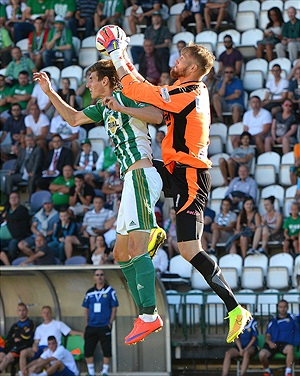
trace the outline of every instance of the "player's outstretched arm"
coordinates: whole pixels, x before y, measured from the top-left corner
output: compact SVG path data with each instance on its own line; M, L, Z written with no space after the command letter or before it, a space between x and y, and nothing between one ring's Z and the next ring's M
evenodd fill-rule
M160 124L163 119L163 112L155 107L151 106L143 107L139 108L127 107L122 105L113 97L105 97L102 102L102 104L115 111L121 112L133 117L152 124Z
M72 126L78 126L82 124L92 123L93 121L84 114L83 111L78 111L65 102L53 89L49 78L45 72L38 72L33 74L33 80L39 83L43 92L47 95L54 106L59 113L63 118L66 121Z

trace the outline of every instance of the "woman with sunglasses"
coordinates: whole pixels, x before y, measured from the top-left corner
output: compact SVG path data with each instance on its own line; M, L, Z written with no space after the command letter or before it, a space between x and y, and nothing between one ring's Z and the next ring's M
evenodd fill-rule
M291 149L289 145L294 144L297 142L296 136L297 128L297 124L296 117L293 110L293 102L289 99L285 99L282 105L282 111L276 114L272 121L271 132L271 136L266 137L265 142L265 151L271 151L273 145L282 144L282 150L283 154L289 153Z

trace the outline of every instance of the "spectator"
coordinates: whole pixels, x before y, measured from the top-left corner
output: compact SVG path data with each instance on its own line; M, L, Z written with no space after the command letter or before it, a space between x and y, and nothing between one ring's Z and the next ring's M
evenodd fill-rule
M289 58L292 62L296 60L298 56L298 52L300 45L300 40L299 42L300 34L300 20L296 18L296 10L294 7L290 7L287 9L287 13L289 20L288 22L284 23L282 31L282 36L281 43L276 44L275 46L277 57L286 57L286 49L289 54Z
M297 180L300 176L300 143L298 143L294 145L294 165L290 167L290 178L292 186L297 184Z
M145 22L147 26L149 26L151 22L151 17L154 12L160 12L161 8L160 1L158 0L152 0L145 2L137 0L135 0L133 4L132 10L130 15L129 18L129 25L131 33L132 34L136 34L137 32L136 26L138 25L145 24ZM142 13L136 13L140 5L142 8Z
M27 6L26 4L27 3L20 0L9 0L9 4L6 7L6 16L7 22L6 20L5 25L10 35L11 35L13 40L15 39L14 36L14 26L16 23L25 22L25 12L24 12Z
M85 333L84 337L85 341L84 351L89 375L95 376L95 369L93 356L98 342L100 341L103 354L103 360L102 375L108 375L110 360L112 355L111 348L111 334L112 326L117 314L118 301L115 290L107 284L103 270L99 269L94 271L94 279L95 285L87 291L82 305L84 308L84 313L86 324Z
M259 354L259 358L264 368L264 376L271 376L272 373L269 367L269 359L277 353L285 354L286 358L286 365L285 376L292 376L292 371L291 366L294 360L294 349L299 343L300 336L299 332L299 328L295 319L292 315L288 313L288 302L282 299L278 302L277 307L278 315L269 322L266 332L265 339L265 343Z
M86 75L83 79L82 82L79 86L76 91L77 100L79 108L85 108L92 104L95 104L95 100L92 100L91 95L89 90L86 86L89 74L88 75L88 70L86 71Z
M13 44L13 42L9 34L8 30L4 27L0 25L0 57L1 55L0 62L0 67L1 69L6 68L12 59L11 52Z
M157 130L155 137L151 145L152 146L153 158L156 159L162 160L162 142L165 136L165 132L161 130Z
M163 72L162 74L161 72L160 78L158 84L158 86L161 86L170 85L172 81L169 73L167 72Z
M111 264L113 259L111 256L111 249L109 248L108 247L104 237L104 235L100 235L96 236L95 244L95 248L91 251L91 260L93 264L93 265L97 266L107 264Z
M277 7L273 7L268 10L268 16L269 22L268 22L264 31L264 39L257 42L256 57L259 58L263 58L263 54L265 50L266 55L266 59L269 63L273 58L273 50L276 44L280 43L282 31L282 27L284 23L283 16L281 10Z
M169 61L169 67L170 69L174 67L177 59L180 57L181 51L186 45L186 42L182 40L180 40L179 42L178 40L176 47L177 45L177 51L173 52L170 56Z
M250 146L251 136L249 132L244 131L240 137L240 143L241 143L239 147L234 149L230 156L230 157L227 161L224 157L219 159L219 164L220 168L225 184L228 185L228 176L230 182L237 176L238 168L242 165L246 165L250 172L252 161L255 155L255 149Z
M179 250L177 241L176 226L176 213L174 208L173 206L170 210L169 214L169 218L164 221L164 226L163 226L166 232L167 238L168 249L168 253L169 259L170 259L177 254L179 254Z
M27 8L23 11L22 18L24 22L14 24L14 38L15 42L28 37L30 32L34 31L33 18L34 20L37 16L42 18L44 20L46 27L48 24L50 13L50 9L49 9L51 2L44 0L38 0L40 1L32 0L26 0Z
M204 13L204 18L207 30L211 28L211 18L216 19L216 24L214 28L215 31L218 32L220 28L221 24L222 21L227 18L227 9L229 5L229 1L227 0L207 0L209 1L205 4Z
M9 63L6 69L5 75L6 77L6 82L11 85L17 84L20 72L26 71L28 74L28 79L32 80L32 73L37 72L37 71L36 67L31 59L26 57L22 55L21 49L19 47L15 46L16 47L13 47L11 52L13 60Z
M53 249L50 248L46 243L46 239L43 235L39 234L35 237L35 246L33 252L33 254L28 257L22 262L21 261L20 266L23 266L31 264L38 265L55 265L56 263Z
M216 76L214 67L212 67L209 73L205 76L204 75L203 81L206 85L209 91L210 106L211 112L212 114L213 110L213 105L212 107L213 102L213 98L214 94L218 92L219 78Z
M218 122L223 122L222 111L232 111L232 119L233 123L240 121L244 108L244 94L242 81L239 78L235 77L235 69L231 66L229 66L224 69L225 76L221 81L218 86L218 92L213 95L213 106L216 113Z
M1 249L7 249L8 256L10 261L12 261L16 258L19 251L18 246L17 247L19 241L26 238L30 233L29 225L30 221L28 210L25 206L21 205L20 200L20 196L16 192L12 192L9 196L9 204L6 210L2 213L1 218L0 236L1 244Z
M258 190L257 184L254 179L249 176L249 168L245 165L241 165L238 169L238 176L231 181L225 194L226 199L228 196L232 201L233 208L236 209L238 208L241 209L241 204L244 198L251 197L255 202L257 198Z
M271 132L271 136L267 136L265 139L265 152L272 151L272 146L282 144L282 150L283 154L290 152L290 144L294 145L297 141L297 129L298 127L296 118L293 112L293 102L289 99L285 99L282 105L282 112L277 113L273 119L272 123Z
M278 241L282 242L282 229L283 219L282 214L274 209L275 197L271 196L264 199L265 214L261 216L262 238L261 237L262 245L257 252L267 254L267 249L268 241Z
M104 199L99 196L94 196L93 203L94 209L90 210L84 215L82 227L81 228L78 237L74 236L67 236L65 240L65 248L66 258L72 257L73 245L90 245L90 249L95 249L95 237L98 235L103 234L107 231L105 228L105 222L111 218L115 215L113 211L108 209L104 209Z
M104 182L101 190L106 196L106 206L113 210L116 211L117 207L117 203L121 196L124 184L124 182L120 177L120 164L117 162L115 166L115 173L111 175L107 173L107 177Z
M156 273L159 277L168 270L169 260L167 252L161 247L159 247L157 251L156 255L152 260Z
M0 264L3 265L9 266L10 264L10 262L4 250L3 252L1 249L0 254L0 262L1 262Z
M59 16L61 20L63 20L67 25L68 28L71 18L75 15L76 7L76 2L72 1L58 0L53 0L50 6L49 15L51 22L55 21L54 15L55 16Z
M96 0L87 1L83 0L76 0L76 8L75 15L70 18L68 25L71 31L72 31L72 35L78 37L78 33L77 28L84 28L84 38L94 35L94 18L97 8L97 4L101 4ZM97 27L96 30L97 30L101 27Z
M75 171L75 175L79 174L84 175L89 172L93 171L96 167L96 163L98 158L98 154L94 151L92 151L91 145L91 141L88 139L83 139L81 142L81 146L82 150L77 156L73 166Z
M54 27L49 32L48 39L46 44L46 48L42 54L43 58L43 62L45 67L51 66L53 62L57 58L63 58L63 68L70 66L74 55L73 50L72 38L72 34L71 30L66 27L64 18L59 15L55 17L54 23Z
M58 213L53 207L53 203L50 197L43 200L43 205L41 209L34 215L32 220L31 229L32 235L19 242L18 245L19 248L25 255L30 256L34 254L32 249L35 244L35 239L37 235L43 235L48 243L52 238L55 226L59 220Z
M55 255L61 262L65 261L65 252L64 247L65 237L73 235L77 236L77 226L75 220L71 218L68 209L62 209L59 213L59 221L54 224L54 228L52 236L52 241L48 242L48 246L54 250Z
M70 149L64 147L62 137L58 134L54 134L52 137L52 144L54 149L48 152L44 164L42 173L42 177L38 179L36 183L37 187L41 190L48 190L50 184L58 175L62 173L64 166L68 165L72 165L72 154Z
M7 196L12 192L13 186L18 184L22 182L28 182L29 192L30 196L35 190L35 182L40 173L41 173L43 160L43 153L41 148L36 145L34 137L32 134L27 134L25 137L25 148L21 148L13 170L10 170L5 179L5 185L4 192Z
M299 88L300 84L300 66L299 66L295 69L294 74L294 79L289 82L288 91L288 99L292 100L294 107L294 109L299 116L300 104L300 92Z
M52 119L53 116L55 111L54 107L48 97L41 89L39 84L35 84L31 95L31 98L28 103L26 111L28 113L30 108L33 103L37 103L37 104L39 108L44 114L48 116L49 119ZM51 80L52 86L55 91L57 91L57 87L55 83ZM44 72L48 75L49 79L51 79L51 77L50 73L48 72Z
M246 111L243 117L244 131L249 132L251 135L256 146L258 155L265 152L264 143L265 138L268 136L271 128L272 121L272 117L269 111L261 107L262 104L260 98L257 96L252 96L250 102L251 110Z
M196 23L196 34L200 33L203 29L203 23L202 19L204 16L204 10L206 1L205 0L201 1L197 1L185 0L185 5L183 11L180 15L176 15L176 33L180 33L182 29L182 25L186 29L188 25L190 23Z
M31 375L47 376L60 374L61 375L78 376L79 372L76 363L72 354L61 345L58 346L55 336L52 335L47 338L48 346L38 359L35 360L28 365L28 373Z
M99 30L102 26L112 24L110 25L115 25L122 26L122 17L124 14L124 2L121 0L114 1L112 4L110 0L100 0L97 6L97 10L94 14L94 19L95 31Z
M103 181L108 172L111 175L115 173L115 167L117 159L116 155L114 151L115 150L115 146L113 144L112 140L109 140L109 145L105 147L103 152L100 154L96 163L96 172L86 174L85 177L85 181L89 184L94 188L96 188L96 183L103 183Z
M1 160L4 161L8 159L8 155L13 155L17 156L22 143L23 143L25 131L26 129L24 121L25 117L22 113L20 104L16 103L12 105L11 112L12 115L7 118L4 124L3 130L1 135L0 144L4 141L8 133L10 133L11 143L5 145L1 145Z
M167 63L165 59L158 51L155 47L152 39L144 39L143 46L143 51L140 56L139 63L139 73L143 75L148 81L155 85L159 83L162 72L168 72L169 70Z
M30 33L28 39L28 50L30 58L34 63L39 71L43 66L43 61L42 54L46 48L46 43L48 39L48 34L49 30L45 28L45 20L41 17L37 17L34 21L34 26L35 30Z
M284 237L283 252L287 253L292 252L299 254L300 252L300 226L299 205L297 202L292 202L290 209L290 216L285 219L283 225L284 233Z
M50 126L50 133L52 136L58 134L60 135L63 141L63 145L68 148L72 149L73 158L73 162L79 152L79 140L78 142L79 134L79 127L72 127L61 117L62 116L58 114L52 118ZM53 148L52 142L50 142L49 145L49 149Z
M69 197L69 211L72 217L74 216L77 217L77 216L82 217L91 207L91 203L94 196L94 189L89 185L85 183L83 174L77 174L75 177L75 185L70 188Z
M116 240L117 234L116 230L117 226L117 219L121 201L121 197L119 197L116 203L114 212L114 216L107 220L104 225L104 229L107 231L103 234L105 239L107 245L108 243L109 248L113 250Z
M244 259L247 255L251 255L256 252L258 245L258 241L260 237L261 233L261 219L259 213L255 209L255 201L250 197L244 199L243 204L242 210L238 216L237 221L236 229L234 235L227 240L226 245L226 249L230 248L229 253L237 254L237 249L238 239L240 244L241 255ZM252 243L252 248L248 249L249 243Z
M230 236L232 236L236 225L237 217L236 213L235 213L230 210L232 205L232 201L228 198L223 198L221 205L221 210L219 214L215 217L214 221L211 226L212 233L210 250L208 250L208 254L216 255L216 249L217 243L224 243L228 240Z
M246 326L244 331L235 341L235 346L227 351L226 351L223 363L222 376L228 376L230 368L232 358L242 357L242 362L240 374L242 376L246 376L248 366L251 358L257 354L258 350L258 343L257 336L258 338L257 321L253 318Z
M202 236L201 241L201 243L203 250L207 252L208 250L208 243L210 243L211 242L212 234L211 226L215 218L216 212L206 206L204 213L204 227Z
M50 306L43 306L41 310L41 315L43 319L42 324L38 325L35 331L34 336L34 342L32 346L22 350L20 354L20 370L23 376L29 376L28 367L26 367L27 361L27 357L30 360L39 358L48 346L48 337L53 334L59 346L61 343L62 335L66 336L69 335L82 335L84 333L73 330L63 322L52 319L52 310Z
M18 78L18 83L11 88L10 95L6 97L7 103L13 104L17 104L16 103L20 105L23 112L25 112L28 103L31 98L31 94L33 90L33 84L29 82L29 77L27 71L24 70L19 73Z
M224 36L223 42L226 50L220 54L218 61L219 63L218 77L224 76L224 67L234 67L235 73L239 78L241 74L241 70L243 62L243 57L241 53L237 49L233 47L233 41L231 35L228 34Z
M32 345L35 326L33 322L28 317L28 311L27 307L24 303L20 302L17 307L17 311L18 321L12 325L7 335L3 352L0 352L0 371L2 374L9 364L15 361L19 356L21 350L27 347Z
M10 109L10 105L7 103L7 99L5 98L9 95L10 91L10 88L6 86L5 81L5 76L1 74L0 75L0 125L2 130L5 121L10 115L8 111ZM1 50L0 53L1 55Z
M275 77L267 81L266 85L267 91L264 99L262 103L262 107L270 111L271 111L272 115L276 114L280 110L280 106L287 97L288 86L289 84L287 79L281 78L281 74L282 70L279 64L274 64L272 68L272 74Z
M60 208L69 206L70 190L75 184L75 180L73 174L73 168L69 165L65 165L63 168L62 176L59 176L50 184L49 189L52 194L53 203L55 208L59 210Z
M70 79L66 77L61 79L61 87L57 92L61 98L73 108L77 108L76 99L76 94L74 90L75 89L70 88Z
M30 114L26 116L24 120L26 128L26 134L31 134L35 139L36 144L44 151L44 155L46 155L48 150L47 145L47 138L49 130L50 122L48 116L43 113L41 113L40 109L37 103L32 103L28 110Z

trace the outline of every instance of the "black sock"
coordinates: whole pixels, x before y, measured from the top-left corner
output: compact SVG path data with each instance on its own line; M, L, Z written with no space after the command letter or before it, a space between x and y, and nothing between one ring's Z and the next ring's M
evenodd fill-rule
M236 308L238 304L230 287L227 283L223 276L220 268L209 256L206 252L201 251L196 255L193 258L190 262L203 276L209 285L222 300L225 304L228 312Z

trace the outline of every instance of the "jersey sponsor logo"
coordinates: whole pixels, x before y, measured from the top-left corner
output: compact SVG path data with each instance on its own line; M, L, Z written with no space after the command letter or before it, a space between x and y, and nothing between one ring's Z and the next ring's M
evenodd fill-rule
M118 122L117 121L114 117L115 116L109 115L107 121L107 127L108 129L111 134L115 134L118 126Z
M161 94L164 101L168 103L171 102L170 96L167 88L166 87L162 87L164 88L161 88Z

